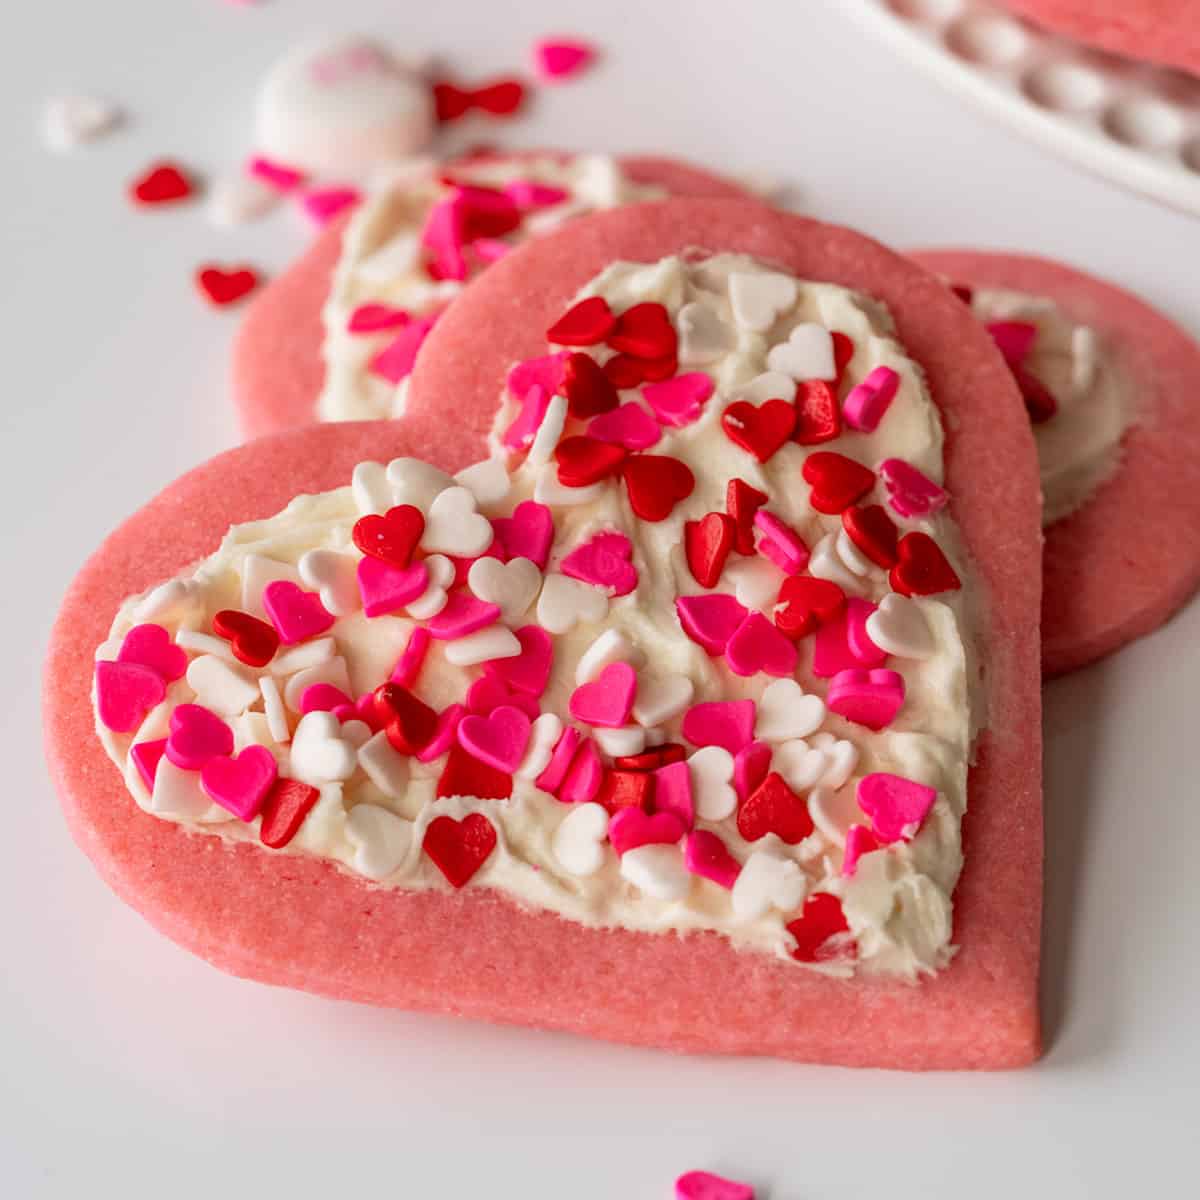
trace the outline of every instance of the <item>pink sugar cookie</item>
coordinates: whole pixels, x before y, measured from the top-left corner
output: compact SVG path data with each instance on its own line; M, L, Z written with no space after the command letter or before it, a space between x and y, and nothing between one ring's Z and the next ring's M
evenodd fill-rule
M321 311L328 295L330 279L340 255L345 219L337 219L315 240L303 256L259 292L245 314L234 345L232 378L234 399L242 432L247 438L306 425L318 419L315 407L325 373L320 353L324 338ZM708 172L670 159L634 156L620 159L621 170L634 182L661 187L675 196L745 196L744 188ZM546 354L544 341L538 354Z
M1077 511L1046 527L1042 629L1043 670L1047 676L1059 675L1095 661L1159 627L1185 603L1200 583L1200 405L1196 401L1196 380L1200 378L1200 346L1166 318L1127 291L1061 264L1037 258L966 250L928 250L912 254L918 262L955 283L1014 290L1054 300L1070 318L1094 329L1122 372L1133 381L1140 415L1123 437L1119 468Z
M551 1028L682 1051L770 1055L806 1061L913 1069L1006 1067L1030 1062L1039 1048L1036 988L1039 949L1041 854L1039 670L1035 645L1039 567L1035 473L1028 422L999 354L957 301L934 278L867 238L744 202L676 201L591 217L502 258L449 309L417 363L412 414L403 421L323 425L265 438L223 455L182 477L112 533L72 583L52 634L43 690L47 753L71 829L109 884L163 932L226 970L255 979L368 1003ZM985 593L1004 596L981 633L991 722L971 771L966 867L955 894L956 956L945 972L915 985L872 977L833 978L761 955L747 955L716 934L661 935L581 926L548 912L528 911L487 886L409 891L380 888L315 858L265 854L259 846L193 836L138 809L94 734L88 695L94 653L123 598L171 576L214 549L230 525L277 513L294 494L341 487L358 461L416 454L452 472L480 458L496 397L508 366L543 349L542 333L582 283L615 258L654 260L689 246L754 253L806 278L825 279L868 292L890 306L902 341L925 371L947 418L947 480L955 516Z

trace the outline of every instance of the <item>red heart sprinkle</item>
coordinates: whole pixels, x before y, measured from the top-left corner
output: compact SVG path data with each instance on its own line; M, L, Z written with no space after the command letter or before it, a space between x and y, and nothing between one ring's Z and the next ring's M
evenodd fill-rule
M236 302L255 288L259 282L259 277L253 269L244 267L228 270L212 265L198 268L195 277L196 283L203 296L215 306L223 306Z
M831 334L836 373L835 388L840 387L845 370L855 351L855 344L848 335L834 330Z
M643 360L657 360L677 356L677 336L666 309L660 302L643 302L633 306L620 315L606 339L607 345L615 350Z
M898 548L898 560L889 573L889 581L894 590L906 596L934 594L961 588L961 581L936 542L926 533L914 531L905 534L900 540Z
M136 203L143 205L151 205L174 202L187 198L193 193L193 187L189 179L180 167L168 160L152 165L146 172L131 183L129 189L130 198Z
M829 441L840 435L842 427L840 407L835 389L828 382L813 380L799 383L795 392L796 425L792 440L802 445L815 445Z
M803 477L811 486L810 504L817 511L828 514L838 514L869 492L876 482L874 472L861 464L837 452L819 451L812 454L805 460L802 470Z
M442 123L452 122L462 117L473 107L474 99L473 94L448 81L439 81L434 83L432 88L437 120Z
M787 930L797 940L791 956L801 962L820 962L836 958L843 952L839 949L827 949L827 942L837 934L848 932L849 928L839 899L831 893L814 893L807 898L800 917L786 926ZM853 953L848 947L846 953Z
M583 435L578 435L562 440L555 450L555 460L558 466L558 480L563 486L576 488L588 486L615 474L621 467L627 456L627 451L618 444L605 442Z
M874 504L865 506L851 506L842 513L843 527L853 543L872 562L884 568L891 568L897 561L898 529L882 505Z
M775 624L788 638L799 639L815 631L818 626L836 619L845 607L846 599L844 591L834 582L813 576L789 576L783 581L774 613Z
M597 344L603 341L614 327L616 320L606 300L602 297L596 296L579 301L546 330L546 337L549 342L560 345L581 347Z
M492 853L497 841L496 829L482 813L470 813L460 821L448 816L438 816L427 827L423 842L424 851L454 888L460 888L468 882Z
M498 769L482 762L455 743L449 751L445 765L436 787L436 797L465 796L501 800L511 798L513 778Z
M731 479L727 486L726 499L726 510L733 519L736 526L735 548L739 554L747 555L755 554L754 516L758 509L767 502L768 496L739 478Z
M378 719L385 731L388 742L400 753L410 755L415 754L430 742L437 728L438 716L437 712L400 684L390 682L380 685L374 692L375 708Z
M734 518L724 513L711 512L701 519L686 522L684 528L684 544L687 562L695 580L705 588L713 588L719 579L736 536L737 528Z
M677 762L684 761L686 754L685 747L676 743L666 743L652 747L637 755L616 757L613 765L621 770L650 771Z
M1040 424L1052 418L1058 410L1057 400L1045 385L1030 372L1021 366L1016 366L1012 371L1021 393L1031 423Z
M796 423L796 408L791 402L780 399L771 399L758 406L745 401L735 401L724 410L721 420L723 430L729 439L752 455L761 463L767 462L791 436Z
M623 475L632 509L637 516L646 521L657 522L669 516L676 503L690 496L695 486L695 478L689 467L680 460L667 456L638 454L627 459L623 467Z
M407 567L424 531L425 521L422 512L414 506L405 504L393 507L383 515L373 514L361 517L353 526L352 539L356 547L363 553L398 568Z
M616 354L607 360L602 367L604 374L616 389L631 389L639 386L647 380L644 370L645 365L643 361L624 354Z
M221 610L213 616L212 627L218 636L230 642L233 653L239 661L256 668L264 667L275 656L279 643L279 635L272 625L249 614L238 610Z
M659 382L671 378L677 372L678 362L676 355L672 353L661 358L649 358L640 360L644 382Z
M813 832L814 825L805 802L791 790L779 774L772 771L739 807L737 815L737 828L746 841L755 841L770 833L776 833L786 844L793 845L803 840Z
M604 371L588 354L577 352L569 355L563 365L561 388L568 401L568 409L570 416L580 419L587 419L616 408L619 403L617 388Z
M475 90L474 95L475 106L492 116L506 117L515 113L523 103L525 95L525 85L517 79L508 78L495 81Z
M289 843L320 796L319 790L299 780L279 777L269 791L261 811L260 841L270 848L279 849Z
M612 816L622 808L638 808L649 814L652 804L655 781L654 775L646 771L618 769L605 770L600 788L595 797L596 802L601 804Z

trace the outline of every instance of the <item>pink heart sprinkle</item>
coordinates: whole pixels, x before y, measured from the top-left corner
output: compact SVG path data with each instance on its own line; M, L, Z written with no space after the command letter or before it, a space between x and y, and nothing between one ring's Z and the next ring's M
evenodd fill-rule
M907 778L887 773L872 773L860 780L857 789L857 798L860 809L871 818L873 832L883 843L910 839L917 831L934 804L937 794L936 790Z
M603 778L603 767L595 745L590 741L584 741L574 756L558 793L558 799L565 803L586 803L592 801L599 791Z
M889 725L899 711L904 701L905 689L903 677L895 671L884 669L870 670L851 669L841 671L831 679L826 698L828 709L875 732Z
M459 592L450 596L442 610L428 621L426 626L432 638L439 640L457 640L493 623L498 619L501 610L496 604L485 602L467 593Z
M760 508L754 515L754 524L760 534L756 549L788 575L799 575L807 566L810 556L808 547L795 531L773 514Z
M411 687L415 682L425 658L431 639L428 631L422 626L415 626L410 634L405 647L393 668L389 677L390 681L407 688Z
M421 346L438 318L434 315L413 320L403 327L397 335L387 346L371 359L368 365L371 372L394 384L398 384L410 374Z
M769 771L772 754L771 748L768 744L760 742L752 742L739 750L734 757L733 785L739 800L744 801L752 794L765 779Z
M366 303L355 308L348 319L347 330L350 334L369 334L406 326L412 318L407 311L379 303Z
M607 531L597 534L568 554L561 563L561 572L566 575L604 590L610 597L626 595L637 587L638 573L632 562L632 546L628 537L620 532Z
M95 667L95 680L98 716L103 725L114 732L129 732L137 728L148 711L161 702L166 694L166 684L161 674L152 668L139 663L110 661L99 661Z
M631 850L648 844L675 844L685 835L686 829L678 816L669 812L657 812L650 816L638 807L620 808L610 821L608 831L609 840L619 857Z
M563 378L564 366L570 352L565 350L521 361L510 369L506 382L507 389L514 398L521 402L526 398L532 387L539 386L547 393L546 401L559 390Z
M138 743L131 747L130 755L141 778L149 791L153 792L158 765L166 749L167 739L163 738L152 741Z
M416 757L419 762L424 763L434 762L448 752L457 739L457 731L460 723L467 716L467 709L461 704L455 703L450 705L439 714L434 733L429 742L417 752Z
M941 509L948 502L948 493L909 463L901 459L889 458L880 463L878 470L887 490L889 503L898 514L904 517L919 517L929 515Z
M554 83L578 74L593 62L596 56L595 48L579 39L542 39L535 44L533 51L536 69L546 83Z
M1018 321L998 321L985 323L985 327L1008 364L1012 366L1020 366L1031 351L1037 336L1037 327L1033 323Z
M752 741L756 709L754 700L704 702L694 705L686 712L682 724L682 735L693 745L699 748L711 745L721 746L735 756Z
M869 668L881 667L886 661L888 656L886 651L879 648L870 637L866 627L867 620L876 609L875 605L861 598L851 597L847 601L844 617L846 644L857 666Z
M499 239L489 238L479 238L471 243L471 249L481 262L487 265L497 262L513 249L511 245Z
M633 667L624 662L613 662L604 667L597 678L576 688L569 699L569 713L576 719L590 725L605 728L619 728L628 722L637 690L637 674Z
M734 1181L703 1171L692 1171L682 1175L676 1180L675 1189L676 1200L754 1200L754 1190L748 1185Z
M463 717L458 725L457 736L460 745L480 761L506 774L513 774L522 761L530 736L531 722L529 716L514 706L502 705L485 716L471 714Z
M341 213L360 202L361 194L357 189L350 187L334 187L305 191L300 198L300 205L306 216L318 226L325 226Z
M718 835L708 830L695 830L689 834L685 844L684 853L685 866L692 873L708 879L727 889L732 888L740 872L740 865L728 850L723 841Z
M509 449L518 450L526 450L531 446L549 407L551 396L548 390L540 384L535 383L529 387L520 403L520 409L516 417L505 430L501 438L502 444Z
M359 695L354 704L353 718L361 721L369 727L373 733L381 731L383 724L380 718L373 691ZM414 630L414 635L418 632L424 633L424 629Z
M463 235L463 210L457 195L452 195L432 205L420 236L421 245L430 254L433 271L437 279L463 281L467 274Z
M703 403L713 394L714 384L710 376L703 372L690 372L659 382L646 385L642 389L642 394L651 407L660 424L673 427L683 427L693 422L699 417Z
M414 562L403 568L399 568L366 554L357 564L357 579L365 616L373 618L393 613L424 594L429 582L428 569L423 561Z
M880 849L881 843L868 827L858 824L852 824L847 830L840 874L845 878L855 875L859 859L865 854Z
M341 719L353 719L357 714L354 703L351 698L335 686L326 682L318 682L306 687L300 697L300 713L305 714L313 711L332 712ZM344 710L346 717L341 716Z
M578 730L571 726L566 726L552 752L549 763L535 781L538 788L551 794L557 795L563 783L582 738Z
M599 440L620 445L632 451L643 450L655 445L661 438L661 428L655 419L638 403L627 402L608 412L595 416L588 425L586 432L590 436Z
M510 182L503 187L503 191L522 211L553 206L564 202L569 199L570 193L564 189L525 179L518 179Z
M695 822L695 810L690 771L685 761L679 761L654 769L654 811L671 813L679 819L686 830L691 830Z
M898 373L890 367L880 366L872 370L862 382L851 389L843 404L843 419L848 426L859 431L870 433L876 429L892 402L897 392L900 380Z
M210 759L231 756L234 746L233 733L229 726L214 713L198 704L181 704L171 712L169 720L169 734L165 750L166 757L175 765L186 770L200 770Z
M284 644L294 644L325 633L335 622L335 618L322 605L317 593L304 591L295 583L285 580L275 580L265 586L262 593L262 605Z
M497 708L505 705L518 708L534 720L540 713L540 706L534 697L511 690L500 678L492 674L485 674L473 682L466 695L466 706L470 713L480 715L488 715Z
M521 654L504 659L493 660L484 664L485 673L496 677L510 689L536 699L542 695L547 685L553 661L554 650L551 635L539 625L529 625L516 630L515 634L521 646Z
M188 660L186 652L174 643L165 628L156 624L147 623L133 627L126 634L117 657L117 661L137 663L150 668L162 676L165 682L170 683L182 677L187 670Z
M733 595L721 593L709 593L676 598L676 609L682 628L689 638L701 645L710 656L716 657L724 654L730 639L746 618L748 611Z
M302 183L305 177L304 172L273 161L261 156L253 156L247 164L247 172L281 193L293 190Z
M548 507L532 500L525 500L517 506L511 517L492 519L492 526L505 558L527 557L541 569L545 568L554 534L554 523L551 511Z
M790 676L794 673L798 659L797 646L760 612L751 612L730 638L725 653L726 660L734 674L745 677L761 672L778 677Z
M246 746L236 757L213 758L204 764L200 777L201 787L211 800L243 821L250 821L259 812L277 776L277 763L271 752L261 745Z

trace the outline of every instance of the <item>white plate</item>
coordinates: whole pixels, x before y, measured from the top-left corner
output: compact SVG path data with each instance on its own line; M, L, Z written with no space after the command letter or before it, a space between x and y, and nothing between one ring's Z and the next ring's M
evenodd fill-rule
M921 69L1048 148L1113 181L1195 215L1200 215L1200 79L1094 51L1037 29L985 0L842 0L844 10L895 47Z

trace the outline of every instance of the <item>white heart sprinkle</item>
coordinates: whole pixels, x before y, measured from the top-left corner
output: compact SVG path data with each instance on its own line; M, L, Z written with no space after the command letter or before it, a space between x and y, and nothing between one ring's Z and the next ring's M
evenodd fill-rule
M609 599L600 589L561 574L547 574L537 606L537 619L539 624L550 633L558 635L565 634L578 623L594 623L603 620L608 611Z
M230 819L231 814L213 803L201 787L199 772L179 768L164 755L160 760L156 769L149 810L155 814L178 817L185 820L197 820L205 822L213 822Z
M142 599L134 610L133 617L139 622L152 622L178 620L188 615L200 605L201 586L192 580L174 579L155 587Z
M340 736L357 750L361 749L373 736L370 728L363 720L351 719L341 722Z
M529 558L517 557L505 563L493 557L481 557L472 564L468 574L468 585L478 599L498 605L501 610L501 619L506 622L514 622L523 616L536 597L542 581L542 572Z
M793 380L832 380L836 378L836 367L831 332L824 327L813 323L801 323L794 327L787 342L774 346L770 351L767 359L768 369L790 376Z
M461 470L454 476L454 480L458 485L468 488L474 496L478 506L485 508L502 502L508 495L511 485L511 480L502 460L490 457Z
M866 557L843 528L837 532L836 551L839 558L848 570L860 577L866 577L873 571L878 570L877 566L870 559Z
M822 537L812 549L807 569L811 575L828 580L837 584L852 595L861 595L863 588L863 581L844 564L837 551L837 532L831 532Z
M677 845L649 844L627 851L621 858L620 872L623 878L651 898L669 902L682 899L689 891L691 878Z
M888 654L911 659L925 659L935 651L934 639L920 603L911 598L893 592L885 595L874 612L866 619L866 632L873 642Z
M558 395L552 397L528 451L526 463L535 467L551 465L551 459L564 430L568 409L568 402L564 396ZM555 466L554 477L557 483L557 470ZM580 492L589 489L575 489Z
M850 741L839 738L827 731L821 731L808 739L810 746L822 752L829 761L829 766L819 780L820 786L839 789L847 782L857 766L859 756L857 747Z
M360 874L375 880L383 879L397 870L408 853L412 838L412 823L380 806L371 804L359 804L350 810L345 823L346 838L355 849L353 868Z
M371 782L390 798L399 799L405 795L409 779L409 760L394 749L388 740L385 732L381 731L372 736L362 745L358 747L358 763Z
M577 687L591 681L610 663L619 661L628 663L636 668L641 666L644 661L644 655L620 629L610 628L601 633L581 656L576 666L575 681Z
M855 787L822 787L813 790L808 797L809 811L815 826L828 840L839 846L845 846L846 835L850 825L868 823L857 802Z
M741 921L752 921L764 916L773 908L787 913L798 908L804 899L808 886L807 877L798 863L766 848L755 850L743 865L731 892L731 903L735 916Z
M302 587L302 581L296 568L290 564L252 553L243 558L241 566L241 609L261 619L267 619L261 600L263 589L271 582L282 579Z
M290 761L291 775L313 786L349 779L357 767L357 753L355 747L340 737L341 727L339 721L331 713L313 711L302 717L293 735Z
M666 676L646 676L639 678L633 713L634 719L643 726L650 727L668 721L683 711L691 702L694 692L694 684L688 676L677 674Z
M755 737L762 741L781 742L796 738L803 738L819 729L826 716L826 704L819 696L807 694L794 679L782 678L774 681L765 688L759 700L756 712Z
M284 689L284 698L288 708L299 714L303 695L307 688L318 683L327 683L337 688L348 697L352 695L347 665L345 659L339 655L329 658L314 666L302 669L289 677Z
M362 600L357 581L357 559L351 555L325 549L315 549L305 553L298 562L298 569L302 580L309 589L318 591L321 604L336 617L347 616L361 608Z
M190 653L196 655L211 655L224 660L232 664L238 661L229 642L216 636L180 628L175 637L176 644Z
M269 749L277 743L271 735L265 713L248 711L230 720L233 727L235 752L238 753L248 745L258 745Z
M369 283L389 285L416 265L420 251L420 243L417 234L402 232L393 237L354 266L354 273Z
M390 486L392 505L411 504L426 513L439 493L453 486L453 480L448 474L424 461L408 457L392 459L386 469L386 477Z
M766 612L776 604L784 578L783 572L762 555L737 560L726 567L724 575L733 586L736 600L746 608Z
M603 864L605 856L605 843L609 821L609 814L600 804L589 802L573 806L572 810L560 823L551 838L551 849L557 861L569 874L579 877L586 877L595 873Z
M796 381L789 376L776 371L770 371L758 375L736 389L739 398L755 404L760 405L771 399L785 399L791 401L796 393Z
M646 730L639 725L628 725L617 728L592 728L592 734L594 739L604 753L613 758L632 756L642 753L646 745Z
M469 666L491 661L515 657L521 654L521 645L513 632L503 625L495 624L445 643L444 655L447 661L456 666Z
M547 712L541 714L533 721L524 759L516 771L517 776L524 779L537 779L549 764L553 750L562 733L563 723L555 713Z
M469 558L483 553L493 541L494 532L488 519L477 512L475 497L468 488L453 485L440 492L430 504L421 543L426 552Z
M697 751L686 760L691 778L692 793L697 817L709 821L720 821L732 815L737 805L737 794L731 783L734 771L734 756L727 750L718 746L708 746Z
M584 487L569 487L559 482L557 465L551 462L543 465L536 476L533 497L539 503L559 507L573 507L597 501L604 494L607 485L604 480Z
M392 487L389 482L386 468L378 462L364 461L356 465L353 471L351 484L352 494L358 512L362 515L383 514L393 505Z
M755 332L766 332L781 313L796 304L797 284L795 278L775 272L735 272L729 276L729 296L734 317L740 327Z
M187 670L187 682L196 694L197 702L223 716L234 716L242 712L259 698L260 692L256 681L243 670L214 655L204 655L190 661Z
M217 180L210 190L206 206L206 212L211 222L221 228L232 228L263 217L283 202L283 193L252 174L242 172Z
M263 702L263 708L271 735L275 742L281 744L288 742L292 736L285 705L277 683L270 675L261 675L258 682Z
M791 789L796 792L804 792L816 786L830 767L830 758L822 750L811 747L803 739L792 739L775 748L771 763L772 770L780 774Z
M99 98L79 95L55 97L47 104L44 116L43 131L47 145L54 150L65 151L105 134L118 126L122 118L121 111L114 105Z
M333 637L326 637L303 643L276 655L268 666L268 670L274 675L282 677L316 666L334 657L336 646Z
M736 335L716 310L702 302L694 301L686 304L679 310L676 320L678 332L678 362L683 365L702 365L715 360L736 346Z
M448 600L448 589L456 574L454 564L443 555L435 554L427 557L424 561L428 573L429 579L426 589L422 594L406 606L406 613L417 620L428 620L442 611Z

